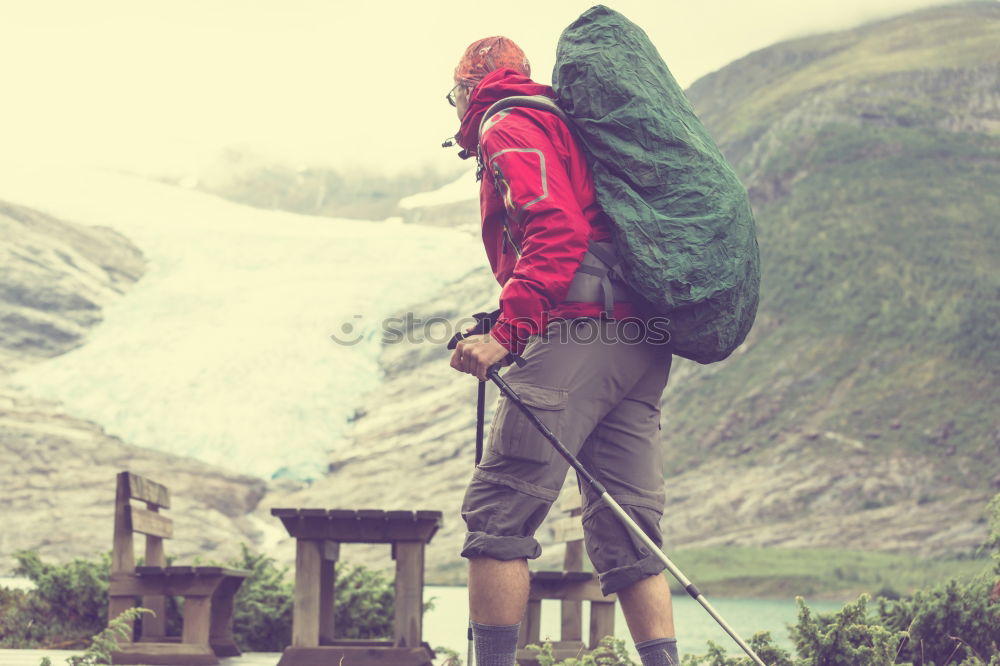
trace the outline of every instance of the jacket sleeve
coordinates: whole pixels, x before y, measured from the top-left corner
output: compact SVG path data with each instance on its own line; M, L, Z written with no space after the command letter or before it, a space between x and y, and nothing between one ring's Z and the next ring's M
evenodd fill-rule
M514 353L520 354L529 335L543 331L548 321L548 311L564 300L573 277L587 249L590 229L567 171L567 161L573 146L567 130L559 119L542 124L536 113L555 119L546 112L513 107L491 119L480 143L488 178L492 177L507 212L508 223L515 239L520 239L521 253L511 276L503 286L500 295L500 314L491 332L495 340Z

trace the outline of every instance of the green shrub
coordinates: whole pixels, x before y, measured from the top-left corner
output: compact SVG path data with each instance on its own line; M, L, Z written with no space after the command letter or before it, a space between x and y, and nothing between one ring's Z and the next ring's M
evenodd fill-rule
M1000 577L1000 493L998 493L989 504L987 510L987 514L989 518L990 530L990 535L982 547L983 551L992 551L992 557L995 564L994 573Z
M916 666L958 663L973 656L984 660L1000 653L1000 606L988 603L992 582L982 578L965 585L953 579L934 589L917 592L912 598L895 601L882 601L879 605L879 619L887 628L908 633L909 637L900 648L898 658Z
M394 585L381 571L371 570L361 566L346 566L337 571L335 611L335 633L338 638L357 639L382 638L392 637L393 632L394 606Z
M749 645L768 666L886 666L893 663L897 647L904 632L893 632L870 619L867 608L868 596L863 594L858 600L831 614L814 614L800 598L796 598L799 609L798 623L791 630L798 655L795 659L787 652L774 644L769 632L759 632L750 639ZM753 662L746 655L728 656L722 647L710 641L707 655L685 655L682 661L684 666L752 666Z
M906 632L890 630L870 618L867 606L869 599L868 595L861 595L857 601L845 605L841 610L831 614L813 614L800 597L796 599L799 609L798 623L791 631L798 655L804 664L840 664L856 666L883 666L894 663L895 653Z
M14 555L17 564L13 574L28 577L34 584L34 590L1 590L0 599L0 647L20 647L27 648L56 645L68 647L88 642L91 636L100 632L106 625L108 578L110 555L105 555L95 561L76 559L64 565L45 564L36 552L22 551Z
M536 652L535 656L540 666L637 666L629 654L624 641L607 635L593 652L557 662L553 654L553 645L549 642L540 645L528 645L527 649Z
M287 579L288 567L278 569L273 558L264 555L252 553L245 544L241 544L241 556L227 563L228 566L249 570L251 574L242 584L235 597L233 629L235 642L243 649L250 651L282 651L291 641L293 586Z
M433 647L436 657L436 662L442 666L463 666L463 660L457 651L447 647L441 646Z
M733 666L754 665L750 658L741 654L735 657L727 657L724 649L712 641L708 641L708 653L704 655L685 655L682 659L683 666ZM784 650L774 644L770 632L759 632L753 635L748 643L755 653L769 666L793 666L796 662L792 661L789 654Z
M875 613L869 613L867 594L832 614L814 614L799 597L799 618L791 631L797 654L796 659L774 646L767 634L756 634L749 644L769 666L885 666L891 664L922 666L1000 666L1000 607L988 603L989 586L981 581L966 585L951 581L933 590L920 592L911 599L897 601L881 600ZM744 666L752 663L744 656L728 657L724 649L712 642L706 655L685 655L683 666Z

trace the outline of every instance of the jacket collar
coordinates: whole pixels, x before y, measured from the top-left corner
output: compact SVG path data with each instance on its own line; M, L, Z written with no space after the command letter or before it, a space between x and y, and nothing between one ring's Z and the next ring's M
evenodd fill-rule
M478 132L485 112L496 102L507 97L525 95L544 95L554 99L557 97L551 87L536 83L529 78L520 74L515 69L505 68L490 73L480 81L471 93L469 105L461 121L460 129L455 138L461 147L471 153L476 153L478 146Z

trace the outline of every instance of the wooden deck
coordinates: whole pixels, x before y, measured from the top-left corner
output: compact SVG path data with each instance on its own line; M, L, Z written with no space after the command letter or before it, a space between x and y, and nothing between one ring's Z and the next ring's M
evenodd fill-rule
M82 655L82 651L52 650L22 650L0 649L0 665L5 666L39 666L43 657L50 657L53 666L65 666L67 657L74 655ZM220 666L276 666L282 655L278 652L271 653L255 652L248 652L239 657L228 657L220 658Z

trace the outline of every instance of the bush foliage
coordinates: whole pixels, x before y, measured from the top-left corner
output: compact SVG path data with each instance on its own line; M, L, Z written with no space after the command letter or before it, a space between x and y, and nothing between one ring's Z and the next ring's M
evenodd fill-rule
M77 559L62 565L47 564L34 552L24 551L16 554L14 574L28 578L34 583L35 588L29 591L0 588L0 647L9 648L48 646L53 647L74 647L105 628L108 603L108 578L110 567L110 555L106 554L93 561Z
M554 649L551 643L547 642L542 645L528 645L527 649L534 651L539 666L638 666L629 654L624 641L619 639L608 636L603 639L598 647L590 653L582 654L577 658L571 658L557 662L553 654Z

